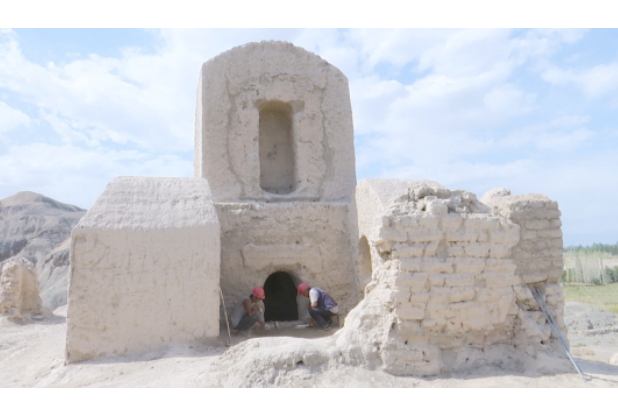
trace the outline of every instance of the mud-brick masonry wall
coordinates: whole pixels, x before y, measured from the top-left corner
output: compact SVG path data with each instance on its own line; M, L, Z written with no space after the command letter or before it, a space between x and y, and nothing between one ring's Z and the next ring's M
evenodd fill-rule
M345 313L359 302L351 240L350 207L356 183L352 115L347 79L342 72L315 54L285 42L249 43L225 52L204 63L200 73L197 97L194 176L208 179L221 223L222 239L221 284L226 303L230 306L256 286L262 286L272 274L284 272L295 286L303 282L323 288L333 295ZM296 304L300 319L307 317L307 304L301 296ZM295 300L296 290L291 288L288 299Z
M383 311L382 324L389 325L378 334L373 333L385 370L394 374L432 375L442 372L463 370L487 364L498 364L511 367L541 353L555 351L559 345L529 289L530 284L541 287L560 328L565 331L563 320L563 295L557 282L562 266L560 221L556 203L541 195L505 196L488 196L480 203L474 194L464 191L452 191L432 181L364 180L358 184L356 199L359 218L359 237L370 246L367 250L371 255L372 279L365 291L365 308L371 311Z
M211 194L206 180L189 178L151 178L121 177L113 180L72 232L71 260L67 324L67 362L139 353L164 348L170 344L197 342L219 336L219 300L220 228Z

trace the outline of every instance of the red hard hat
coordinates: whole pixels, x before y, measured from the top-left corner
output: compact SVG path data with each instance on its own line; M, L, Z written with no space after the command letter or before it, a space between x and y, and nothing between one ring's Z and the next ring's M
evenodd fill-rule
M305 292L309 286L307 283L300 283L302 284L298 285L298 291L300 295L304 295Z
M252 295L260 299L265 299L265 293L263 288L259 287L255 287L252 291Z

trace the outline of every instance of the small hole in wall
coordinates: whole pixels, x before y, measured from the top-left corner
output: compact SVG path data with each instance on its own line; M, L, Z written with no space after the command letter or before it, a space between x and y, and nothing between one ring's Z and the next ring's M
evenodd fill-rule
M303 365L304 364L302 360L300 360L296 362L296 365Z
M404 343L406 346L408 343L407 339Z

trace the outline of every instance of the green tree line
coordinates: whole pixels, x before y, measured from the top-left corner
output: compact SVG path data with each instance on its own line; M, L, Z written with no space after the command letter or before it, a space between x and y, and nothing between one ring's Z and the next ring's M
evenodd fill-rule
M600 253L609 253L607 254L618 256L618 242L615 244L600 244L595 243L591 246L572 246L564 248L565 253L569 252Z
M564 274L562 278L562 282L568 282L598 284L602 284L618 282L618 266L613 266L608 264L608 260L618 259L618 242L614 245L610 244L598 244L596 243L591 246L586 246L568 247L564 248Z

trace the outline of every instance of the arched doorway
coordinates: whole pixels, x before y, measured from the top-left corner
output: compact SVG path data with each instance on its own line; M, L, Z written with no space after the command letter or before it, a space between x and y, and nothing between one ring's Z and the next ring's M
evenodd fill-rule
M295 321L299 319L297 303L296 299L297 295L297 290L291 275L281 270L270 275L266 280L264 284L265 295L266 297L264 301L265 309L265 321Z

